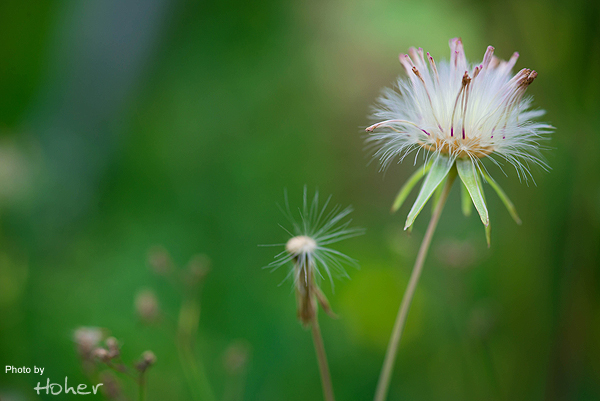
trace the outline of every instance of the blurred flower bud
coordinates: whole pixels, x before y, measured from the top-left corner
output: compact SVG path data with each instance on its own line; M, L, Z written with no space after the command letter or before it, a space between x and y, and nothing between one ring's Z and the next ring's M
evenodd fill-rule
M111 358L109 354L109 351L103 348L97 348L93 351L92 355L93 357L98 359L103 362L109 362Z
M118 342L116 338L114 337L110 337L105 340L105 343L107 347L108 352L108 356L110 359L118 357L120 354L120 350Z
M138 292L135 298L134 304L136 313L138 317L142 322L146 324L150 324L154 322L158 319L160 312L159 308L158 301L153 291L148 289L145 289Z
M250 345L244 340L236 340L227 347L223 355L223 364L227 373L232 376L244 373L250 356Z
M436 249L436 255L439 261L444 265L449 268L464 269L473 266L477 258L476 250L471 241L464 241L450 240L442 241Z
M153 365L156 361L156 357L154 353L153 352L148 350L149 351L145 351L142 355L142 359L145 360L143 361L149 365Z
M75 330L73 337L77 347L77 351L82 359L90 359L92 353L97 347L97 346L102 339L104 335L102 329L95 327L80 327Z
M172 260L168 252L164 247L158 245L152 247L148 252L147 260L149 265L156 274L165 276L170 274L173 271L174 267Z
M156 358L155 354L151 351L146 351L142 353L141 359L137 362L135 366L138 371L143 373L144 372L151 366L156 362Z
M210 270L211 266L211 262L207 255L202 254L198 254L193 257L188 264L184 278L187 285L191 286L195 286L201 283L204 279Z

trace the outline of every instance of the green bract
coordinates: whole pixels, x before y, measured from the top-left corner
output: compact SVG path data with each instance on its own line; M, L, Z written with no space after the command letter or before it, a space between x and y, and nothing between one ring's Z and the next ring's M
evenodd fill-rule
M405 226L405 230L412 225L415 219L431 196L436 189L443 181L448 174L453 165L450 159L445 157L437 157L433 162L414 204L409 212Z
M517 224L522 224L513 204L500 187L483 169L478 167L471 159L463 158L457 158L453 160L445 156L437 155L410 176L406 183L402 186L392 206L392 212L396 212L402 205L421 178L426 178L407 217L405 229L411 229L415 220L429 199L433 196L432 206L435 207L444 182L449 174L456 174L460 177L461 185L461 208L464 215L469 216L474 205L485 228L486 239L489 247L490 243L491 228L488 209L482 183L482 177L496 192Z
M483 193L483 189L480 182L478 172L474 164L468 159L456 159L456 166L462 182L467 189L485 227L489 225L489 217Z
M401 206L408 196L413 188L426 173L430 170L432 162L431 161L421 167L414 173L411 176L401 188L393 204L392 209L393 213L397 211Z

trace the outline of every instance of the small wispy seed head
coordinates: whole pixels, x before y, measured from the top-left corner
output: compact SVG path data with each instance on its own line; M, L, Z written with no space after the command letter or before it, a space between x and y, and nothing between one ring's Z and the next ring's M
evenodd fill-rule
M319 304L330 315L335 316L332 311L326 298L319 287L319 280L328 276L333 288L333 275L348 277L343 265L347 264L356 265L355 261L342 253L328 247L333 243L362 234L364 230L349 227L351 220L343 221L353 209L336 206L328 211L329 199L325 201L324 205L320 207L318 192L314 196L312 200L308 199L307 191L305 186L303 197L303 207L298 209L300 220L295 219L291 211L286 197L285 209L282 210L292 226L291 230L284 229L290 236L286 243L277 246L285 245L285 250L276 255L274 261L267 266L274 270L286 264L293 264L286 278L293 277L297 301L297 315L302 324L306 327L310 326L316 318Z

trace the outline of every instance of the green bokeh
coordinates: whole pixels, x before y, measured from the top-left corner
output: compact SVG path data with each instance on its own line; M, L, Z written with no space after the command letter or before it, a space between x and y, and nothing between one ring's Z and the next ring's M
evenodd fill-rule
M219 398L229 386L222 353L239 338L251 346L244 400L319 400L322 396L310 335L299 326L289 282L278 287L286 271L262 271L277 251L256 245L283 242L286 234L278 225L286 220L277 208L287 187L292 205L300 205L303 186L333 195L333 203L354 205L353 223L366 229L366 235L340 243L338 249L359 260L361 269L349 271L351 278L324 288L339 320L320 317L338 400L371 400L391 328L431 208L425 208L410 236L401 230L409 206L390 216L389 209L400 184L415 170L410 162L393 166L383 175L365 153L363 133L370 107L382 87L389 86L402 71L396 55L418 45L438 59L448 57L447 39L461 35L470 60L479 59L489 43L503 59L519 50L518 68L531 67L540 74L528 91L556 129L545 153L552 170L533 170L536 184L520 182L513 170L489 169L514 202L524 223L517 227L498 198L489 193L493 246L488 250L478 216L462 217L458 190L454 188L434 240L408 321L392 382L390 400L600 400L600 139L600 5L593 0L508 2L458 0L242 2L147 1L47 2L6 0L0 3L0 361L0 399L5 400L60 399L52 396L36 398L32 389L40 379L32 374L4 374L4 366L43 366L53 382L86 383L71 336L78 326L102 326L123 343L123 359L131 361L150 348L159 360L149 373L148 400L191 400L172 334L183 294L149 269L146 259L150 247L162 244L182 270L195 254L207 254L213 263L203 289L197 353ZM154 289L165 316L157 326L142 326L134 312L134 297L142 287ZM127 392L134 395L136 387L122 380Z

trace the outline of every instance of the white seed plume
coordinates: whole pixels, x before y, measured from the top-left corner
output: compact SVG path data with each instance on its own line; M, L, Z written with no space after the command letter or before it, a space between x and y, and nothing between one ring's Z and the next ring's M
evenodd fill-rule
M424 54L423 49L409 48L409 54L400 54L400 61L408 75L408 79L398 79L398 90L385 89L375 108L372 118L378 122L365 129L372 134L369 139L377 149L375 154L384 168L397 157L402 161L410 152L423 150L427 156L446 156L450 158L469 158L479 167L481 158L488 157L499 166L494 156L498 156L514 166L520 178L527 180L531 163L547 168L539 153L540 142L554 127L531 120L544 114L544 110L530 110L532 99L523 95L538 74L534 70L523 69L512 77L511 72L518 58L518 53L514 53L509 61L501 61L493 55L495 49L489 45L481 63L471 64L467 62L461 40L456 38L450 41L451 57L449 62L443 61L437 65L429 53Z
M344 209L337 205L327 212L331 197L330 196L320 208L318 191L316 192L312 200L308 201L307 190L305 186L303 197L303 207L298 209L299 220L295 219L290 209L286 192L285 197L285 206L282 211L292 226L291 230L285 229L291 238L284 244L277 244L273 246L280 246L285 245L285 250L275 256L275 260L266 267L274 270L290 262L294 262L286 279L293 275L295 284L309 281L311 275L315 278L323 278L327 275L333 287L333 276L348 277L343 265L345 264L356 265L356 261L342 253L328 247L328 245L362 234L362 229L349 227L352 220L343 221L352 211L351 206Z

